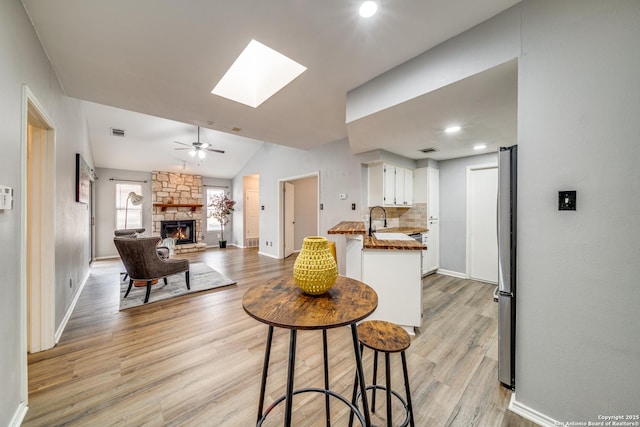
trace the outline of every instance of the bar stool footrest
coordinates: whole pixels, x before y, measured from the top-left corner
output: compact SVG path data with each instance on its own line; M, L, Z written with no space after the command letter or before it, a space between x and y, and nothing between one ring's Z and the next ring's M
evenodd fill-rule
M315 387L311 387L307 388L295 389L292 394L294 395L313 392L331 396L338 399L348 406L352 414L356 415L362 427L366 426L366 422L358 407L343 396L333 391ZM257 424L256 427L260 427L263 423L271 411L279 404L286 400L286 396L284 395L277 399L265 410Z
M411 420L411 413L409 409L407 401L400 394L394 390L391 390L391 394L397 398L402 405L405 411L405 419L399 427L404 427L408 426ZM367 391L374 389L380 390L384 390L386 393L386 386L375 384L371 385L367 385L366 388ZM358 390L356 397L356 402L360 401L361 394ZM375 414L374 408L371 408L371 412Z

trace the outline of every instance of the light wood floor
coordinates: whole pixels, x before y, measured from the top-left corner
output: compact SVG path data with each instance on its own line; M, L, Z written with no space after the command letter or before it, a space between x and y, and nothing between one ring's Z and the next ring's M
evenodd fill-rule
M92 273L58 345L51 350L29 355L29 407L24 426L254 426L267 327L244 314L241 304L243 294L253 284L292 271L294 259L278 260L258 255L256 250L231 248L224 250L215 249L188 257L192 262L202 261L238 282L234 286L178 298L119 312L119 261L98 261L93 264ZM407 354L416 426L535 426L507 410L510 392L497 383L497 305L492 300L493 285L432 274L424 280L424 322L420 333L414 337ZM345 396L351 396L354 360L349 328L329 330L331 387ZM321 333L316 331L301 331L298 335L295 387L322 386ZM284 392L289 332L275 329L267 391L267 405ZM294 398L294 426L324 426L324 398L316 394L302 394ZM339 401L332 401L333 426L347 425L347 410ZM392 356L392 385L403 395L400 359ZM270 414L264 426L282 425L283 404ZM370 378L372 355L365 349L365 373ZM385 415L384 398L379 394L376 414ZM384 425L384 421L374 414L374 424ZM393 402L398 421L403 417Z

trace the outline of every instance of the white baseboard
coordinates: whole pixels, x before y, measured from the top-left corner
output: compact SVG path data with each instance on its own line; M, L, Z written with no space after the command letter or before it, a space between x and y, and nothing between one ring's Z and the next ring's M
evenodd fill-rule
M70 305L55 334L54 339L56 345L59 341L68 321L71 316L79 298L84 287L87 282L91 272L91 268L89 268L87 272L81 281L80 285Z
M436 273L445 275L458 278L466 279L467 277L466 273L457 272L443 269L437 269Z
M20 427L25 417L28 410L28 406L27 406L26 402L21 402L14 414L14 415L8 425L10 427Z
M117 255L107 255L109 256L94 257L93 260L96 261L103 260L116 259L120 257Z
M556 427L562 425L563 423L557 421L521 403L516 400L516 392L512 393L508 408L509 410L518 415L543 427Z
M281 259L279 258L275 255L267 253L265 253L261 251L260 252L259 250L258 255L261 255L276 259Z

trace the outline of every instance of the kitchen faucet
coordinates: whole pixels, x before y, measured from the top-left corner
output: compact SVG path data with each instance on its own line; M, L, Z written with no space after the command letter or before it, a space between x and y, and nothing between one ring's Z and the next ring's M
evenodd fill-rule
M382 210L384 214L384 225L385 229L387 227L387 223L386 210L381 206L374 206L370 208L369 219L369 226L368 235L372 237L372 214L373 210L377 208L382 209Z

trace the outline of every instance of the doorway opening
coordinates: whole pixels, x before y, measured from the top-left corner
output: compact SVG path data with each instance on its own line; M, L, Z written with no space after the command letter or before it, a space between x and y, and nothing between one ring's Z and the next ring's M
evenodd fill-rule
M319 212L320 208L319 197L319 171L311 174L281 179L279 183L280 193L279 235L280 241L278 258L285 258L301 249L303 240L305 236L319 235Z
M55 130L53 124L32 94L27 92L26 98L25 151L26 211L25 238L25 265L27 300L27 338L28 352L38 352L52 347L55 343L55 324L54 320L55 251L54 233L55 227Z
M20 230L20 253L21 319L21 397L26 404L28 396L27 354L49 349L55 345L55 186L55 126L29 88L24 84L23 95L21 146L21 186L24 190L25 197L21 201L22 216Z
M243 187L244 213L243 218L244 224L243 231L244 229L243 247L259 247L259 218L260 214L259 197L259 176L258 174L243 176Z

